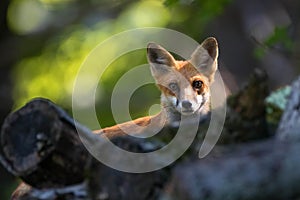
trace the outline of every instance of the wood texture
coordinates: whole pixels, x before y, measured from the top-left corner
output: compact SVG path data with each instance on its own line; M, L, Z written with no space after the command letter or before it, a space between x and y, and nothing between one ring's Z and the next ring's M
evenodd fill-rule
M292 87L291 93L287 105L280 122L279 127L277 131L277 138L280 140L299 140L300 138L300 76L298 79L293 82Z
M266 141L240 145L234 147L229 151L227 146L228 152L219 156L216 154L212 154L204 159L197 159L184 163L178 165L172 172L172 179L167 187L166 198L174 200L197 200L201 199L210 200L219 200L262 199L270 199L279 200L292 199L300 195L300 157L299 153L300 149L300 142L282 142L272 139Z
M15 175L22 178L26 183L38 188L66 186L82 182L84 179L84 173L86 165L91 156L84 147L78 136L75 126L65 119L66 114L61 109L57 107L49 101L42 99L36 99L29 103L19 110L9 115L6 119L2 127L1 134L1 160L5 167L9 169Z

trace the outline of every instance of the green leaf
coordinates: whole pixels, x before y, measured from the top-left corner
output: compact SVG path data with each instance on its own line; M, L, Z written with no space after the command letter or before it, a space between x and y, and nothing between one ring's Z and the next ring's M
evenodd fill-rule
M265 44L268 46L273 46L277 44L282 44L287 50L291 50L293 46L293 44L292 40L288 34L288 28L286 27L276 27L273 34L265 41Z
M175 5L180 1L178 0L165 0L164 3L165 6L167 7L171 7Z

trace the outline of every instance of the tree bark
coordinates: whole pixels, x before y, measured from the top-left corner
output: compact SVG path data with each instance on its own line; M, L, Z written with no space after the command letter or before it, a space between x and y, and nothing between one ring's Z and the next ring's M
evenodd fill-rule
M197 159L177 166L172 173L172 179L168 187L166 197L175 200L197 200L201 199L210 200L221 200L260 199L282 199L282 200L295 198L300 195L300 158L299 154L300 148L300 142L282 142L272 139L266 141L240 145L231 149L229 153L219 156L212 154L206 158L201 160Z
M36 188L57 187L65 186L79 183L84 180L84 173L86 166L90 158L90 155L81 142L73 122L68 118L66 113L47 100L38 99L31 102L16 112L9 115L6 119L2 127L0 145L1 143L1 160L3 165L16 176L20 177L27 183Z
M94 134L88 129L77 123L72 119L61 109L49 101L44 99L37 99L30 102L19 110L9 115L4 122L1 133L0 147L0 160L7 170L19 177L26 183L21 183L12 196L12 200L33 200L43 199L48 200L56 199L73 200L104 199L117 200L122 199L127 200L142 200L157 199L161 192L167 180L168 168L149 173L139 174L121 172L106 166L91 156L83 144L83 141L89 141L92 146L97 150L101 152L101 146L106 140L98 135ZM153 151L160 146L153 144L149 150L149 142L143 139L136 139L125 136L113 138L112 142L123 149L138 153ZM115 155L108 155L114 158ZM81 139L78 134L80 132Z
M156 171L144 173L132 173L122 172L107 166L95 159L93 159L90 169L88 180L88 189L91 199L124 200L157 200L162 193L164 187L169 179L170 174L169 172L169 168L167 167ZM149 148L144 148L150 144L144 140L137 140L130 137L125 137L121 137L113 138L112 141L119 147L125 150L132 152L136 152L140 153L149 152Z
M277 138L280 140L299 140L300 138L300 77L292 83L292 88L289 100L280 122L279 127L277 131Z

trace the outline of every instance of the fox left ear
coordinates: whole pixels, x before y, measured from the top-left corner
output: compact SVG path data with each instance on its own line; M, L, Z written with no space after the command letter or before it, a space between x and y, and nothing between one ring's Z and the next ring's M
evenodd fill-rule
M154 78L156 79L161 76L166 74L166 73L170 72L175 65L175 60L171 54L161 46L154 43L149 43L147 47L147 55L148 61L150 65L151 72Z
M214 75L217 69L218 48L218 44L216 39L212 37L209 37L203 41L201 45L199 45L197 49L192 53L190 61L201 73L208 77L210 81L213 81Z

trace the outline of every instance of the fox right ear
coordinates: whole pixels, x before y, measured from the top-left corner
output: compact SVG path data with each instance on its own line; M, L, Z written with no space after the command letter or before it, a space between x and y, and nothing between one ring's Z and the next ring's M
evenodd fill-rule
M191 57L190 61L199 71L205 75L212 81L215 73L217 69L218 49L218 44L216 39L212 37L210 37L205 40L202 43L193 53Z
M154 76L156 76L169 71L174 65L175 67L175 60L171 54L161 46L154 43L149 43L147 47L147 55L148 61L151 66L151 71Z

